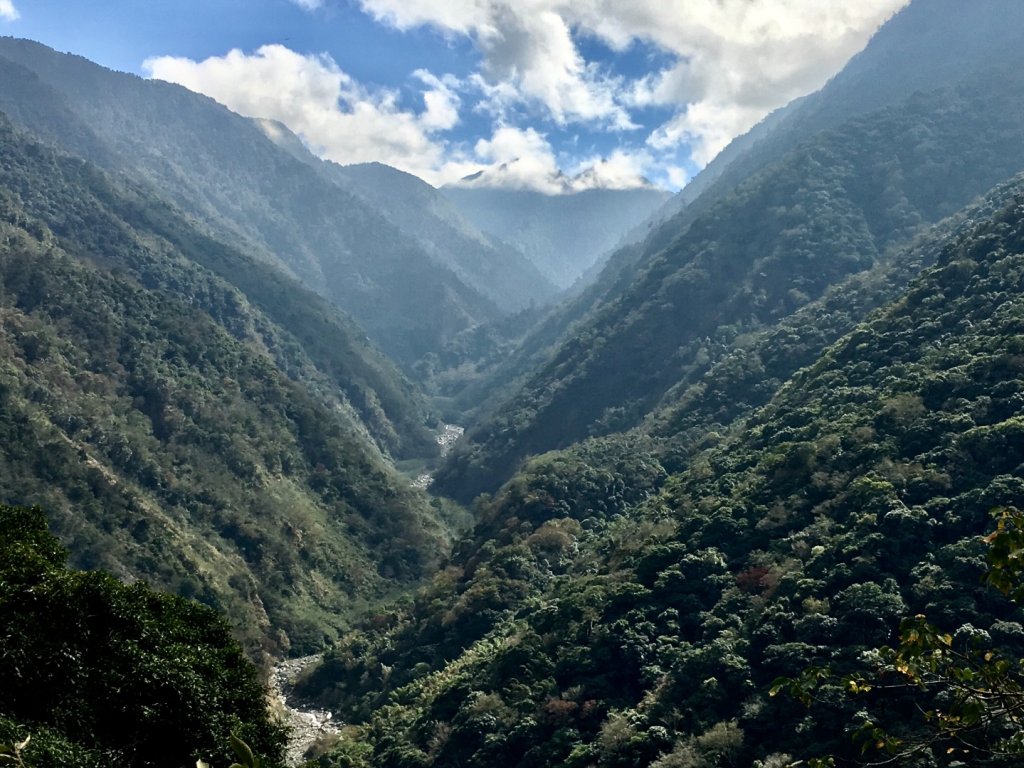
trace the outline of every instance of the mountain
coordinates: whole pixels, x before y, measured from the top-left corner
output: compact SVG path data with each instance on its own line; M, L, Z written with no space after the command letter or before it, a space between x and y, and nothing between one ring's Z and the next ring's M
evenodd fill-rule
M935 91L963 79L966 73L998 69L1018 56L1019 31L1024 24L1024 8L1012 0L989 0L985 3L965 4L953 0L916 1L905 6L874 35L867 47L857 55L821 90L778 109L746 134L733 141L689 184L646 223L649 228L667 222L661 236L670 239L683 221L695 212L686 210L699 200L698 208L728 191L747 176L775 160L814 134L837 126L853 117L900 103L918 92ZM681 212L684 218L667 223Z
M535 364L504 403L491 404L491 416L472 428L437 477L436 488L465 500L496 488L524 458L592 436L636 426L679 381L698 375L728 351L742 349L751 334L777 324L848 275L866 269L928 225L948 215L1024 167L1020 104L1024 88L1021 54L979 44L957 82L856 117L797 141L794 147L742 180L724 186L724 175L681 212L654 230L647 240L613 255L597 283L566 307L557 310L541 331L558 339L551 347L533 344L526 362ZM915 48L927 48L935 59L948 41L943 31L959 22L947 18L935 32L923 22L936 19L937 9L919 2L914 15L900 17L902 34L918 34ZM894 68L887 77L915 84L916 66L930 66L931 59L920 55ZM828 89L804 102L822 113L828 105ZM999 3L971 5L971 16L997 14ZM507 370L524 370L522 358L498 370L496 378L508 379ZM888 32L879 38L890 47Z
M487 280L506 279L511 287L501 306L515 308L551 295L552 290L521 260L506 258L493 270L490 261L502 255L437 205L438 215L421 208L415 235L413 223L393 220L409 209L369 202L381 193L355 194L360 183L311 155L265 122L239 117L207 98L173 85L106 70L80 57L59 54L37 43L2 37L0 47L0 107L13 121L44 139L107 170L145 183L201 223L211 234L280 267L352 315L382 349L404 364L410 364L464 329L499 316L503 310L468 282L487 286L491 296L502 292ZM447 249L444 233L459 231Z
M360 331L328 303L276 269L205 234L146 187L115 180L85 161L57 153L0 120L0 441L0 501L46 508L53 530L69 548L73 567L105 569L125 581L143 579L160 588L196 598L225 612L251 651L263 648L275 654L316 649L370 602L429 573L446 545L447 529L433 506L392 469L385 452L421 457L437 450L421 404L397 371L366 343Z
M667 192L646 186L633 189L606 189L590 186L577 187L569 181L564 182L565 189L558 195L526 189L512 189L486 186L479 181L475 184L442 187L441 191L473 226L500 242L507 243L526 256L546 278L562 289L568 288L619 244L625 234L649 217L670 196Z
M467 284L496 304L504 312L516 312L534 304L546 304L554 299L557 289L531 262L515 249L493 242L468 223L445 195L416 177L379 163L342 166L324 164L336 177L347 181L351 191L382 211L408 235L417 238L437 262L451 269Z
M362 755L366 766L536 765L569 766L786 765L829 753L854 762L863 757L852 737L866 703L841 695L840 676L869 669L872 648L889 641L901 618L922 613L949 632L955 649L976 641L1013 659L1024 654L1021 610L981 583L991 510L1024 507L1024 346L1024 181L1018 178L920 244L934 265L779 387L766 405L712 433L686 465L668 472L652 456L652 441L641 436L611 436L532 460L482 511L475 533L458 547L450 567L386 626L368 625L346 637L303 685L361 728L336 756ZM778 675L797 675L808 666L830 668L836 676L813 708L768 692ZM897 724L914 708L914 689L892 692L888 716ZM957 756L935 755L936 765L952 765Z

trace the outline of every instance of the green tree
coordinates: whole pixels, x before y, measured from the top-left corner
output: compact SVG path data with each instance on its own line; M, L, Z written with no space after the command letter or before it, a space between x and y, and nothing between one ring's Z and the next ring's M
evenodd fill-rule
M979 630L968 624L951 633L928 622L923 614L903 619L896 647L883 646L871 652L871 672L848 675L838 680L848 694L863 698L866 707L859 712L854 737L861 745L861 755L872 764L957 765L1018 765L1024 753L1024 659L1017 649L1001 648L990 632ZM986 537L990 569L985 580L1018 605L1024 600L1024 513L1012 508L996 511L996 530ZM770 694L787 691L811 707L825 704L820 692L837 681L826 668L808 668L795 678L777 678ZM835 765L836 757L811 761L817 765ZM1002 622L1006 626L1020 627L1014 622Z
M274 765L280 761L284 740L284 730L270 719L265 702L266 693L252 664L247 660L224 620L211 609L187 600L154 591L140 581L128 587L108 574L70 571L64 567L65 551L49 533L43 511L0 505L0 741L20 742L31 732L34 741L24 748L26 763L59 767L94 765L179 768L203 757L226 763L230 757L228 734L236 734Z

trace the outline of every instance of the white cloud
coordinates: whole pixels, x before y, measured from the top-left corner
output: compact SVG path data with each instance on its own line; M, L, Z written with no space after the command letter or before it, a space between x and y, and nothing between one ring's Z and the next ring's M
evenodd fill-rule
M566 191L560 180L559 165L554 151L546 137L533 128L521 128L498 125L489 138L478 139L472 148L459 147L450 149L448 156L428 179L438 185L460 183L464 177L482 175L478 184L511 188L527 188L555 194Z
M540 104L555 123L594 122L621 129L633 127L629 109L657 105L676 109L674 117L651 133L650 148L662 151L681 144L693 144L693 160L703 165L731 140L772 110L819 87L862 47L877 26L908 0L860 0L854 4L818 0L446 0L361 0L364 10L400 29L429 24L448 33L471 37L485 60L476 81L485 95L484 108L496 115L507 115L516 104ZM620 51L641 40L673 55L676 63L658 74L631 81L610 75L584 59L576 42L582 36L591 36Z
M443 163L443 146L434 134L453 127L458 120L459 99L447 83L426 71L416 72L417 79L426 86L423 111L417 113L399 108L397 92L387 89L370 91L348 75L327 55L302 55L280 45L267 45L250 54L237 50L198 62L186 58L160 57L147 60L143 66L153 78L174 82L211 97L242 115L279 120L301 136L319 155L343 164L378 160L430 179Z
M548 140L536 130L497 125L489 138L479 139L472 148L450 144L442 135L458 123L461 99L456 90L462 85L450 76L440 78L424 69L414 72L414 79L422 85L422 110L415 112L398 107L398 93L388 89L369 90L346 73L327 55L302 55L281 45L267 45L250 54L237 50L198 62L186 58L164 57L148 59L142 67L153 77L174 82L211 97L245 116L279 121L298 133L316 154L343 164L380 161L409 172L435 184L451 183L481 170L504 185L541 189L553 194L566 191L559 179L559 164ZM264 130L274 134L274 125L264 123Z
M616 149L606 157L596 155L571 159L558 157L546 137L532 128L524 129L504 125L495 130L491 138L478 140L471 154L446 164L442 171L445 183L467 183L478 186L531 189L550 194L563 194L598 188L630 189L649 185L648 175L660 175L666 183L671 182L670 173L659 168L655 159L647 150ZM480 177L467 182L462 182L463 177L481 173Z
M12 0L0 0L0 19L7 21L14 21L20 18L20 14L14 5Z
M652 148L668 152L681 145L688 146L692 160L699 167L705 166L734 138L750 129L764 116L764 110L735 103L718 103L711 101L700 101L690 105L652 133L647 142Z
M144 63L152 76L176 82L214 98L244 115L280 120L323 156L342 163L381 161L411 172L434 184L449 183L481 170L494 181L552 192L585 186L634 186L642 176L678 189L689 179L688 171L708 163L727 143L777 107L820 86L862 47L877 26L908 0L860 0L855 4L818 0L456 0L359 0L364 10L400 30L429 25L449 36L470 38L481 55L480 67L462 80L417 69L410 78L418 99L402 101L395 89L369 88L351 78L328 55L303 55L273 44L248 54L237 50L201 61L161 56ZM639 41L669 54L671 62L660 71L629 77L610 68L617 62L587 60L579 41L594 37L619 52ZM575 124L617 133L622 147L604 157L556 153L536 118L562 129ZM490 136L467 145L450 138L466 109L491 117ZM638 109L657 106L671 115L661 123L637 134ZM311 11L325 0L291 0Z
M419 69L413 73L416 78L430 89L423 93L425 110L420 117L420 121L426 130L446 131L455 127L459 121L459 109L461 105L461 100L454 89L459 86L458 82L453 78L449 76L442 80L426 70Z
M573 178L571 185L575 191L596 188L625 189L647 186L649 182L646 176L655 164L655 160L648 151L618 148L606 157L594 156L581 159L570 172Z
M617 79L604 76L596 64L588 64L578 52L567 23L558 13L548 11L524 15L509 9L502 9L495 26L477 36L485 58L485 76L491 81L511 83L520 95L545 106L551 119L560 124L577 121L603 123L615 129L628 129L634 127L625 109L616 102L615 95L620 87Z

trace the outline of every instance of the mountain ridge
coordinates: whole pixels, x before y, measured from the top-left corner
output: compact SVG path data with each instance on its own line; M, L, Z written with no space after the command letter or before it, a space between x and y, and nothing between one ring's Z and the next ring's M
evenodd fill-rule
M212 100L168 83L112 72L80 58L59 54L39 44L2 37L0 57L22 70L2 79L0 106L24 127L114 173L123 173L152 185L163 196L204 223L215 237L238 243L295 276L352 315L390 355L407 366L460 331L502 314L492 301L467 284L382 213L319 170L317 158L297 156L297 147L281 148L266 134L266 125L232 113ZM24 72L46 86L46 94L36 96L33 109L24 108ZM54 126L66 125L69 112L78 129L54 133ZM524 291L530 281L517 278Z
M546 351L530 351L533 366L504 402L492 401L438 474L436 489L467 501L480 492L493 491L525 456L564 446L583 437L619 431L634 426L692 364L701 366L700 339L726 345L765 322L774 322L818 295L833 278L865 267L889 246L911 236L923 225L941 219L1024 167L1014 112L1022 85L1014 60L1006 60L1000 69L968 72L958 84L936 92L915 94L902 103L822 131L723 194L714 191L663 224L646 241L613 254L599 280L574 300L552 312L541 332L562 338ZM508 361L500 371L530 369L522 359ZM815 270L798 260L818 260Z

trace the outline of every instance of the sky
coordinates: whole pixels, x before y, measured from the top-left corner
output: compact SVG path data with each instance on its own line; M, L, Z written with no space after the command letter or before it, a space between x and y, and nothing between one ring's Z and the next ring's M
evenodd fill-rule
M381 161L441 186L482 170L485 183L558 192L589 185L626 189L647 182L673 190L681 188L725 146L773 110L820 87L866 44L872 33L908 0L392 0L0 0L0 34L31 38L114 69L174 82L212 97L238 113L282 121L319 155L343 164Z

